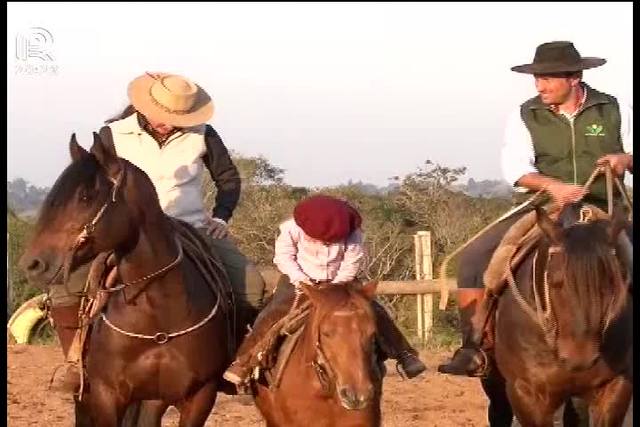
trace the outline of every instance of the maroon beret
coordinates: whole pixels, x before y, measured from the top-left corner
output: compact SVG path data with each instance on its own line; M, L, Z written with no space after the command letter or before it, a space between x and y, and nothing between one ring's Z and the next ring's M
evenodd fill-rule
M337 198L325 195L314 195L299 202L294 209L294 219L296 223L308 236L326 243L334 243L344 241L354 231L360 228L362 220L357 210L347 203Z

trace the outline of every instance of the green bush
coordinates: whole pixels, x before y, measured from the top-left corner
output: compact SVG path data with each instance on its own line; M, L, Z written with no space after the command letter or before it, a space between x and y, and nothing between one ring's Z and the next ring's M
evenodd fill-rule
M274 246L279 224L292 214L295 203L309 194L320 192L344 198L357 207L363 218L366 252L362 273L364 280L412 280L415 276L413 236L418 230L430 230L432 237L433 272L438 272L438 267L446 256L509 208L511 200L475 198L451 189L466 169L444 167L427 161L417 171L395 179L396 186L383 193L368 192L366 186L355 184L316 189L293 187L284 182L284 170L271 164L265 157L246 157L235 155L234 159L242 178L242 191L241 198L230 224L231 233L241 250L257 264L268 265L272 263ZM29 285L21 271L16 266L33 225L8 212L9 246L8 250L9 274L13 291L12 311L25 301L42 291ZM438 295L434 299L434 315L433 336L427 347L448 348L459 344L458 315L453 297L446 311L438 310ZM399 326L410 337L416 337L416 296L383 296L379 299L389 310ZM206 173L202 187L206 208L211 209L215 200L216 188ZM452 261L447 276L455 276L456 266Z
M28 282L22 271L18 268L18 262L23 253L33 228L33 224L16 216L12 211L8 210L7 220L8 242L7 255L8 253L8 273L7 275L9 283L11 300L8 305L8 311L11 313L27 300L41 293L41 289L31 286Z

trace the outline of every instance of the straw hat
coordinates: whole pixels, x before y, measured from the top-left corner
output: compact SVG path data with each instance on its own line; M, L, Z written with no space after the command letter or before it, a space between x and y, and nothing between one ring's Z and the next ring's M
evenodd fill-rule
M214 109L211 98L201 87L182 76L166 73L151 73L147 72L133 80L128 87L128 95L131 103L138 111L151 120L177 127L190 127L205 123L212 117Z

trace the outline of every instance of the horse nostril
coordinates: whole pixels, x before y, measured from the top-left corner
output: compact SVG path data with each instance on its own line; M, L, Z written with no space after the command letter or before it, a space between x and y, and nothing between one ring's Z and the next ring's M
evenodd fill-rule
M38 258L34 258L29 260L25 263L25 270L28 276L36 276L41 274L46 271L47 265L44 261Z
M372 389L367 391L367 395L359 395L354 390L347 387L342 387L344 388L339 389L339 394L340 398L344 403L348 409L355 410L359 410L367 406L373 394Z
M356 400L356 396L354 392L348 388L346 387L340 389L339 393L341 397L345 400L349 402L353 402Z

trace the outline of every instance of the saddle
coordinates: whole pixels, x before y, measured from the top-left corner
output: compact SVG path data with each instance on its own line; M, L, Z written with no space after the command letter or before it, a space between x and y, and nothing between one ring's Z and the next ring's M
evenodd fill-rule
M531 251L536 248L542 235L542 231L537 224L537 216L535 210L526 214L510 227L493 254L488 266L483 275L483 279L486 293L497 295L501 294L507 282L506 269L515 270ZM620 253L618 255L622 263L628 268L632 268L633 248L625 232L619 234L618 243ZM609 215L594 205L585 205L591 212L594 219L609 219ZM549 216L555 221L559 213L558 209L549 212Z
M253 372L252 378L257 381L262 375L269 387L273 389L279 386L283 372L297 343L304 330L309 313L312 304L301 296L299 302L292 307L288 314L274 324L270 329L261 339L254 348L255 353L250 357L257 362Z

